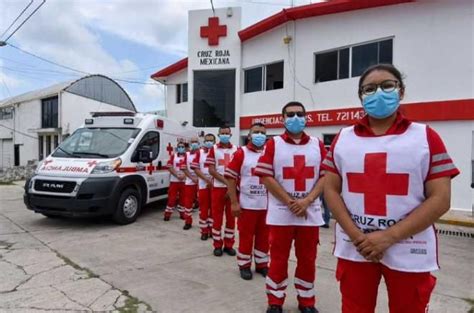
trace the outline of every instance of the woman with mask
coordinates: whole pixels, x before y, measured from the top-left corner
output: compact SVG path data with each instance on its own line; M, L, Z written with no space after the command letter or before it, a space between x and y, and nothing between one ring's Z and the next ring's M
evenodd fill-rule
M209 133L205 135L203 146L198 152L191 165L191 167L195 172L199 179L198 188L199 186L198 197L200 209L199 214L199 222L201 233L201 240L207 240L211 233L212 228L211 199L212 178L209 173L208 167L204 164L207 158L208 153L215 143L215 136Z
M239 244L237 256L237 261L242 279L247 280L252 279L251 264L252 266L252 255L255 262L256 272L266 277L268 270L268 228L266 224L267 196L266 190L259 177L255 176L254 171L258 160L262 153L266 140L266 131L265 126L261 123L256 123L251 126L248 137L249 141L247 145L238 149L233 155L232 159L227 168L225 173L225 177L228 182L228 191L233 215L238 218Z
M450 208L450 180L459 173L438 134L428 126L407 120L400 112L399 105L405 94L405 86L400 72L392 65L380 64L368 68L361 76L359 82L359 97L367 115L355 125L343 129L335 139L324 163L324 168L327 172L324 192L325 198L337 222L334 254L338 257L336 277L339 282L342 296L342 313L371 313L375 311L378 287L382 275L387 286L390 313L427 313L430 296L437 280L429 273L438 269L436 233L433 224Z
M169 221L174 210L177 205L178 207L178 211L180 214L180 218L184 220L184 185L185 175L181 169L182 165L184 162L186 150L184 142L179 142L176 149L176 153L172 154L167 164L168 169L170 173L170 185L168 191L168 199L167 206L164 213L164 221Z
M294 242L297 265L294 281L300 312L305 313L316 313L315 302L316 304L314 285L315 278L317 247L319 240L319 226L324 225L319 197L323 187L323 180L320 169L326 153L323 143L318 139L307 135L304 131L306 124L306 112L304 106L298 102L290 102L283 107L282 111L286 132L280 136L274 137L267 142L264 151L257 164L255 175L262 177L263 182L268 191L267 222L269 226L270 264L266 282L266 291L268 299L268 305L267 313L281 313L285 298L285 291L288 284L288 261L293 241Z

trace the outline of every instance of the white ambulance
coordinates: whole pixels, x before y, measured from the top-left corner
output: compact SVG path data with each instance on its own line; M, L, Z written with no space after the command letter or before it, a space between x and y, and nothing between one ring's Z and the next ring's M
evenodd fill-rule
M188 141L191 137L199 135L197 129L157 115L126 112L101 112L92 114L91 118L85 120L85 124L59 145L57 149L39 164L34 176L25 183L24 202L29 209L49 217L62 216L70 216L75 217L109 215L119 224L128 224L134 222L144 205L167 197L169 182L169 173L165 166L178 141Z

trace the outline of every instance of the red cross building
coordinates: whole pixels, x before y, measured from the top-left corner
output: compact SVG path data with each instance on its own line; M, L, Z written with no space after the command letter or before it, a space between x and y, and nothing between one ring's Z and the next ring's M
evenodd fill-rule
M347 173L349 192L364 194L364 211L366 215L387 216L387 195L392 195L403 196L408 194L409 184L409 173L387 173L387 153L369 153L365 155L364 164L364 173Z
M97 161L93 160L95 161L90 161L87 163L88 167L92 167L96 165L97 163Z
M172 143L168 143L167 147L166 148L167 151L170 157L171 157L172 154L174 150L171 144Z
M256 167L252 168L251 169L251 175L253 176L257 176L255 173ZM262 185L263 183L262 177L259 177L259 184Z
M224 155L224 159L219 159L218 162L218 166L224 166L224 169L227 169L227 167L230 161L230 154L226 153Z
M294 155L294 167L283 167L283 179L293 179L294 183L295 191L302 192L310 191L306 189L306 179L313 179L315 176L315 166L306 166L306 161L304 155Z
M200 34L201 38L208 38L208 45L211 46L217 46L219 43L219 37L225 37L227 34L227 26L225 25L219 25L219 18L217 17L210 17L208 20L208 26L201 26L200 30Z

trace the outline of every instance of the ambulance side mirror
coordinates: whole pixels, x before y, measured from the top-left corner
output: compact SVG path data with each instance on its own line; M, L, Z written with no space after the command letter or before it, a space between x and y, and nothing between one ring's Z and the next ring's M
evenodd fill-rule
M153 154L152 150L150 146L142 146L137 149L138 157L138 161L144 163L151 163L153 159Z

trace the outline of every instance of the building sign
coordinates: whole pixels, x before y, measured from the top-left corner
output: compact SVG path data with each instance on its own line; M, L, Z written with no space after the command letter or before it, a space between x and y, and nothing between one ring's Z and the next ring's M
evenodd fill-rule
M226 37L227 35L227 26L225 25L219 25L219 17L210 17L208 20L208 26L201 26L200 30L200 34L201 38L208 38L208 45L211 46L215 46L219 45L219 38L222 37Z
M437 121L460 120L470 120L474 119L474 99L463 99L461 100L452 100L431 102L403 104L400 108L400 112L408 118L415 121ZM356 108L349 108L329 110L313 111L307 112L307 126L311 127L337 125L350 125L365 116L365 113L361 106ZM249 129L252 124L258 122L262 123L268 128L283 128L283 119L281 114L269 114L271 115L249 116L242 116L240 119L240 129Z
M230 51L228 50L203 50L197 52L197 56L199 60L200 65L223 65L230 64Z

